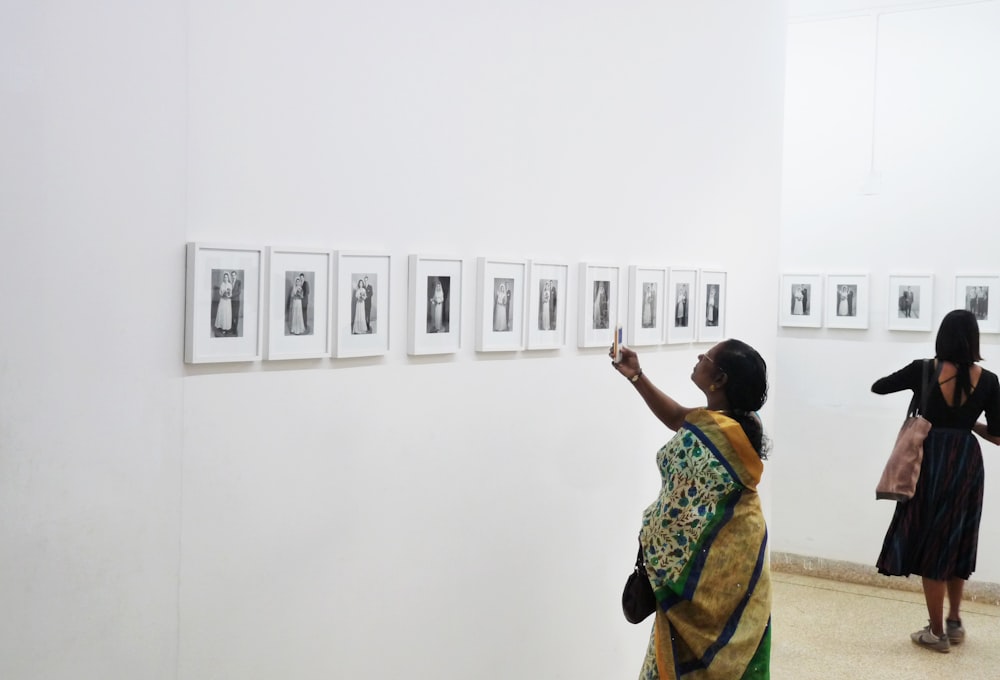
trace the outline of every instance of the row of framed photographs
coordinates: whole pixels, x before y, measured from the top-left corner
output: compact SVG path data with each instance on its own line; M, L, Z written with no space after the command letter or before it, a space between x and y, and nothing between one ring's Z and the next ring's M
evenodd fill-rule
M389 351L391 257L387 254L191 242L187 244L185 362L194 363L375 356ZM617 325L627 326L629 345L716 341L723 338L726 303L726 272L691 269L628 267L627 308L621 319L618 307L622 271L618 266L583 263L579 269L578 347L609 347ZM485 352L560 348L567 342L567 309L571 294L569 265L557 262L481 258L477 259L476 350ZM409 256L407 350L410 355L456 353L461 348L464 263L461 258Z
M633 346L717 341L723 339L726 304L726 273L722 271L677 268L629 266L627 272L626 310L618 310L623 271L618 265L581 263L579 267L578 324L577 346L582 347L609 347L619 324L627 331L626 342ZM566 344L566 300L570 291L569 265L539 261L501 261L479 258L476 333L476 351L506 351L559 348ZM523 318L524 343L519 324Z
M792 327L867 329L869 324L869 276L864 274L782 274L779 301L779 321L781 326ZM887 297L887 329L901 331L932 331L933 327L934 276L930 274L894 274L888 276ZM975 314L982 333L1000 333L1000 309L989 309L991 292L1000 291L1000 274L982 275L959 275L955 277L955 308L970 310Z

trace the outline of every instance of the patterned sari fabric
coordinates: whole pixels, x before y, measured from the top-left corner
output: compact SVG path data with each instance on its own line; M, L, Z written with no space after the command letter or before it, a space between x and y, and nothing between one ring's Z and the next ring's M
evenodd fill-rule
M644 512L640 538L646 557L648 574L659 604L640 680L764 680L769 678L771 589L767 549L767 532L756 487L764 467L738 422L716 412L701 409L690 413L682 429L658 452L657 459L662 478L660 497Z

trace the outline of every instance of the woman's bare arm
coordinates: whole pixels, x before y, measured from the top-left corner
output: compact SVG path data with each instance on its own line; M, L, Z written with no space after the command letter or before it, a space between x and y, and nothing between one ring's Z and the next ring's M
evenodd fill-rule
M1000 445L1000 436L990 435L987 430L987 424L981 421L975 423L973 428L974 432L982 438L996 445Z
M635 352L625 347L621 347L621 361L614 366L619 372L631 381L654 415L670 429L676 431L682 426L687 414L696 409L683 406L670 397L654 385L642 372Z

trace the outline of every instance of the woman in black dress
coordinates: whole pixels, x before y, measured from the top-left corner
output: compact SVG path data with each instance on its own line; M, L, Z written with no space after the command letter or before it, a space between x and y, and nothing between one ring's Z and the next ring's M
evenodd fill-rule
M976 428L991 438L1000 435L1000 385L997 375L975 364L980 361L978 324L974 313L956 309L945 316L938 331L924 417L933 425L924 444L923 463L913 499L897 504L877 564L880 573L888 575L921 575L930 625L911 635L914 644L943 653L965 638L959 610L965 582L975 569L984 485L984 470L980 446L972 431L984 411L987 423ZM898 371L873 383L871 390L879 395L910 389L916 392L921 389L922 361L917 360ZM947 617L943 616L946 597L949 605Z

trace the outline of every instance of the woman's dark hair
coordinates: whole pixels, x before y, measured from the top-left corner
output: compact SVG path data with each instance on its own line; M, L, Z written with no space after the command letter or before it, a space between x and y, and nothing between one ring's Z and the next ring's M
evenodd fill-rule
M961 403L963 396L967 397L972 392L970 373L970 367L976 362L981 361L978 322L975 315L969 310L957 309L948 313L941 322L935 344L935 355L938 360L953 362L957 367L956 384L952 404L957 405Z
M744 342L730 338L722 343L714 359L716 366L728 376L723 389L728 400L731 416L739 422L748 438L760 457L765 459L768 443L764 436L760 421L755 412L763 406L767 399L768 388L766 363L756 350Z

